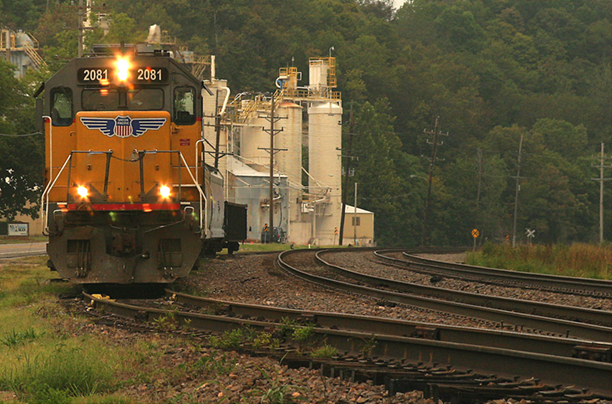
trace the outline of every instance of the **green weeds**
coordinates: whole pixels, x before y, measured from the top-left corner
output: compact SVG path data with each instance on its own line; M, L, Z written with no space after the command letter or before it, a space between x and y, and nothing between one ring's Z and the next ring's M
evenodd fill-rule
M69 402L69 397L88 396L111 389L113 385L113 370L107 365L93 357L88 357L78 348L69 349L61 346L47 356L40 354L32 358L28 355L23 356L18 364L12 369L6 369L0 376L0 389L13 391L26 401L38 403L60 403Z
M153 322L156 328L160 331L169 332L177 330L179 324L175 312L169 312L168 314L155 318Z
M265 370L258 368L263 377L269 382L270 386L267 390L255 391L255 393L262 394L261 399L261 403L278 404L286 404L295 403L298 401L294 397L295 390L300 390L299 386L285 384L281 381L282 379L278 377L271 378ZM297 399L301 399L301 395L297 395ZM290 392L294 390L294 394Z
M225 349L236 349L247 340L244 332L240 329L233 329L227 331L221 336L209 336L209 343L212 347L216 348Z
M236 365L236 359L228 359L224 353L219 357L213 350L208 356L203 356L199 359L191 366L194 371L203 371L216 374L217 375L226 375L232 372Z
M31 327L26 330L21 332L13 330L5 335L0 341L2 344L11 348L27 342L30 342L44 335L44 332L38 333Z
M315 358L327 358L327 359L331 358L336 355L337 355L338 351L336 347L326 344L324 344L324 345L318 348L313 349L311 356Z

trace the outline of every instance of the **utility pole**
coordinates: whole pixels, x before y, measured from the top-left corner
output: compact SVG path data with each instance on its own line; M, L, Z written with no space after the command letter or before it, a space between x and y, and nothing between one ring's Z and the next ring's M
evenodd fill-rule
M339 232L339 246L343 245L343 235L345 220L345 216L347 196L351 166L351 163L353 159L352 150L353 128L353 103L351 100L351 105L349 121L348 146L348 154L342 157L346 157L345 174L344 185L342 189L342 207L341 220Z
M274 230L274 155L280 151L285 151L288 149L274 149L274 136L283 131L283 128L279 129L275 129L275 123L282 119L286 119L286 117L275 117L275 98L273 93L271 100L271 109L270 116L265 115L260 117L265 119L270 122L270 128L268 129L262 128L263 131L270 134L270 148L257 148L268 151L270 155L269 166L269 210L269 227L268 227L270 234L269 243L273 242Z
M79 0L78 11L77 10L78 22L78 44L77 55L79 58L83 57L83 52L85 47L84 42L85 30L93 30L97 28L97 27L89 25L90 13L93 7L92 4L92 0L85 0L88 2L84 7L83 0ZM94 8L99 9L98 6ZM48 1L47 6L48 8Z
M592 167L596 167L600 169L600 178L592 178L592 180L600 182L600 195L599 218L600 225L599 238L600 244L603 244L604 238L604 229L603 225L604 221L604 211L603 207L604 193L604 181L610 180L608 178L604 178L604 168L611 168L611 165L605 165L604 163L606 159L604 152L604 143L601 143L601 148L600 161L599 165Z
M516 245L516 232L517 224L518 202L518 196L520 188L520 180L521 158L523 138L523 135L521 134L519 145L518 155L517 174L516 178L515 201L514 211L513 228L512 247L514 248Z
M438 136L448 136L448 133L444 134L438 131L439 117L436 117L434 130L430 131L424 130L424 133L428 134L433 135L433 141L427 143L432 144L432 153L430 161L429 169L428 182L428 188L426 200L424 220L423 230L422 237L422 246L426 246L428 242L428 222L429 218L430 204L432 185L433 175L435 167L435 163L437 159L437 146L443 144L443 142L438 143Z
M355 182L354 187L354 215L353 219L354 235L354 246L357 246L357 234L356 230L357 222L357 192L358 186L357 182Z
M482 219L479 214L481 194L482 185L483 169L483 165L482 150L478 147L477 152L478 161L477 159L477 176L478 182L477 187L476 208L474 216L475 216L475 226L472 235L477 234L473 237L474 239L474 252L475 250L479 233L477 229L479 228L479 224L482 224Z
M83 13L84 9L83 4L83 0L79 0L78 11L78 44L77 55L80 59L83 55L84 43L84 22Z

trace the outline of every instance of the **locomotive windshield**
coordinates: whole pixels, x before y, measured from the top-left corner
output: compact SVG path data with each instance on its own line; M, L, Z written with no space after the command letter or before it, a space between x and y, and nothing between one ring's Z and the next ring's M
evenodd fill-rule
M51 115L54 125L63 126L72 125L72 91L70 88L62 87L52 89L51 94L51 100L52 104L51 109Z
M129 89L126 91L119 91L116 89L100 88L98 89L87 89L82 91L82 109L89 111L113 111L123 109L139 111L152 110L162 110L164 106L164 97L163 90L158 88L143 88Z

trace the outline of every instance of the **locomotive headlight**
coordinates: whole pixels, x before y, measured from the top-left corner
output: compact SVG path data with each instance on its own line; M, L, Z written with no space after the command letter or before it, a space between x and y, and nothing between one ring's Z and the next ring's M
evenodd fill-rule
M128 79L129 75L130 63L128 59L126 58L118 58L115 64L116 64L117 72L117 76L120 81L125 81Z
M162 198L167 198L170 196L171 190L168 186L164 185L162 186L161 186L159 191Z
M82 198L86 198L88 195L88 189L84 186L78 186L77 191L78 195L82 197Z

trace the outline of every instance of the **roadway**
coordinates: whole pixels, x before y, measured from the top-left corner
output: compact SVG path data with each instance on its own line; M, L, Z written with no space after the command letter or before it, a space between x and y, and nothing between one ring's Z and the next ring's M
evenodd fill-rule
M0 244L0 259L5 258L13 258L46 254L46 242L31 242L27 243L20 243Z

